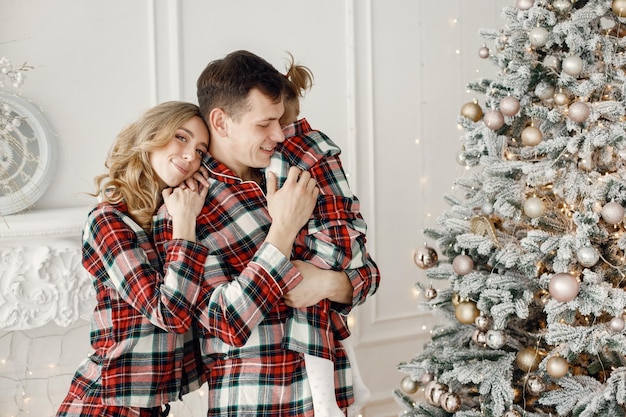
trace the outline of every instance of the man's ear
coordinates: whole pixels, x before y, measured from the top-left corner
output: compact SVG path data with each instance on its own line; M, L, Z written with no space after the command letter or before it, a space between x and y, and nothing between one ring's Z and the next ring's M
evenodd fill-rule
M209 117L209 124L212 130L217 134L221 136L227 136L228 132L228 116L223 110L219 108L215 108L210 112Z

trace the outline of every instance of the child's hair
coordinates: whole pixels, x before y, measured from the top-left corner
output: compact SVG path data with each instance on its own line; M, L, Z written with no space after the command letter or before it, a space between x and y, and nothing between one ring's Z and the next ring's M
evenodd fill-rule
M127 206L130 216L146 231L150 232L152 228L152 218L161 203L161 183L159 178L153 170L150 161L150 152L168 144L180 127L192 117L201 117L199 109L195 104L176 101L169 101L150 108L138 119L120 132L108 154L105 165L109 173L96 176L94 180L96 189L94 196L100 196L102 200L114 204L124 201Z
M312 87L314 78L311 70L305 66L295 64L294 58L292 54L288 52L289 56L289 65L285 76L289 82L284 94L283 100L285 111L280 120L280 124L284 126L297 120L300 110L300 98L304 97L306 91Z

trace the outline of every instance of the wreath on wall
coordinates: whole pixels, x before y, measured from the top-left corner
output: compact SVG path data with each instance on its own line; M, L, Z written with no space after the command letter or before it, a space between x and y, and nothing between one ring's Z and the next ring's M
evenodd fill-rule
M52 130L40 109L17 92L24 81L26 72L33 68L25 63L16 67L5 57L0 57L0 216L21 212L31 207L43 194L51 182L56 162L56 150Z

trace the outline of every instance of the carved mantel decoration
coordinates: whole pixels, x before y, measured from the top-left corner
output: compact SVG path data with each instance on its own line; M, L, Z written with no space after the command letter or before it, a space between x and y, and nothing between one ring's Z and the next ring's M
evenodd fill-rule
M88 208L78 208L32 211L0 218L0 330L21 330L39 327L51 322L61 326L69 326L80 320L89 320L95 303L95 296L90 277L83 268L81 262L81 235Z

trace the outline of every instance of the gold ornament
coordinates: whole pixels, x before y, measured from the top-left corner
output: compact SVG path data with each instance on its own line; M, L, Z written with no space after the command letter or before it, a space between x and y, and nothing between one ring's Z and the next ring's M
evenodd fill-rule
M559 355L555 355L548 359L546 366L546 370L549 375L555 378L560 378L564 376L568 373L569 369L569 364L566 359L565 359Z
M460 114L465 117L475 122L479 121L482 118L483 114L482 108L475 102L468 102L462 106Z
M626 17L626 0L613 0L612 3L612 10L614 14L620 17Z
M522 143L526 146L535 146L539 144L542 140L542 134L541 130L531 125L532 126L528 126L522 131L521 136Z
M477 308L475 303L471 301L461 301L455 309L455 316L460 323L467 324L473 324L475 320L480 314L480 310Z
M525 372L530 372L535 371L538 367L542 359L540 352L536 348L532 347L527 347L520 350L517 354L516 359L516 363L519 369Z
M410 376L407 376L402 379L401 383L401 387L404 392L408 394L412 394L418 391L419 386L418 382L413 380Z

